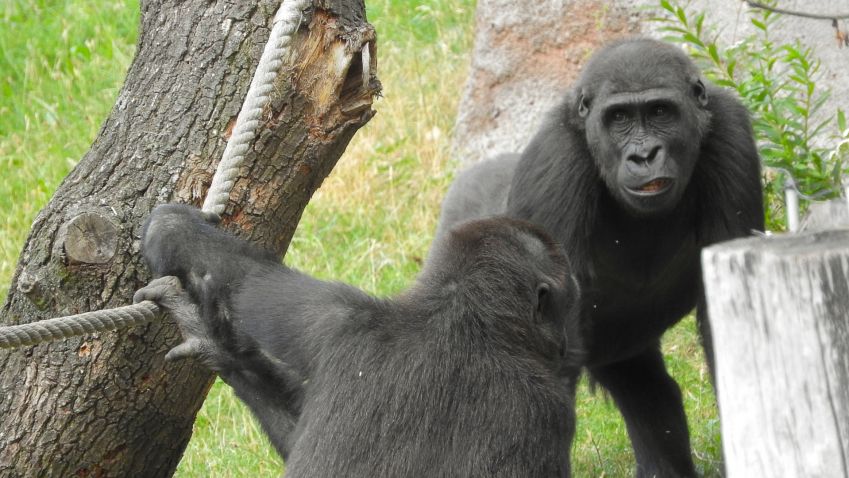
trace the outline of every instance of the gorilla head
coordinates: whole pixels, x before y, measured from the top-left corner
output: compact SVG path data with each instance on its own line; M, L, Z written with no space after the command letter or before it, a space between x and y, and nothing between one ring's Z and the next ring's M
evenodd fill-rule
M552 241L542 228L528 222L507 218L467 221L454 227L443 238L437 239L429 256L418 287L441 296L462 298L451 307L466 309L486 322L490 334L504 337L499 343L521 345L527 353L539 354L551 358L557 356L568 359L561 363L565 370L577 370L580 354L577 324L579 288L571 272L572 268L560 245ZM521 277L523 281L505 279Z
M575 98L574 110L582 123L578 127L584 129L587 142L600 174L610 192L625 209L638 216L658 215L669 212L678 204L689 181L699 154L701 140L705 137L710 119L707 91L699 76L699 70L679 48L649 38L615 43L595 55L586 67L574 90Z

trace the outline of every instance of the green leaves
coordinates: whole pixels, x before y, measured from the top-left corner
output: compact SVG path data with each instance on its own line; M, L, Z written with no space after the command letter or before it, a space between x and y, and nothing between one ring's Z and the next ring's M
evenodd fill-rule
M710 57L714 62L715 64L719 65L722 63L719 57L718 48L717 50L716 44L711 43L713 44L708 45L708 53Z
M756 31L733 45L721 45L717 41L714 27L705 21L705 12L689 12L675 0L660 0L662 15L654 20L660 24L666 39L683 45L702 69L705 76L715 84L736 91L752 114L753 126L762 161L767 168L765 172L765 200L768 207L767 224L770 229L783 228L783 194L784 172L791 174L798 188L806 195L825 198L837 196L841 189L841 178L849 173L846 160L849 155L849 130L844 112L839 109L834 115L822 111L830 93L818 87L820 63L812 50L797 42L786 42L779 38L773 38L771 27L778 17L765 10L752 10L750 21Z

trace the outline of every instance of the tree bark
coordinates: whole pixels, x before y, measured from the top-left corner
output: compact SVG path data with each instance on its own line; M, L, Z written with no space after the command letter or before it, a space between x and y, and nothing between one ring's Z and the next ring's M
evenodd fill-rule
M716 357L716 378L727 472L729 477L849 477L849 230L832 231L768 238L743 239L711 247L703 252L705 282Z
M137 53L112 112L88 152L37 217L18 264L2 314L3 324L15 324L128 304L134 291L150 278L138 255L141 223L155 204L171 201L201 203L241 105L268 34L279 0L143 0ZM0 352L0 476L171 476L191 435L193 421L214 376L192 363L165 364L163 354L179 341L179 332L168 320L141 327ZM380 89L375 74L374 31L366 21L363 0L316 0L293 42L293 59L283 67L265 121L235 185L221 226L283 255L307 201L333 167L356 130L373 116L372 100Z

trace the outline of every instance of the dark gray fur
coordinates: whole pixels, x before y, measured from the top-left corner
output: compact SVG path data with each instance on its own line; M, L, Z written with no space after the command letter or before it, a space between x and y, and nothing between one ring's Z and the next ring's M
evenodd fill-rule
M507 193L508 199L504 210L486 210L484 216L501 213L541 225L565 248L584 292L581 319L587 352L585 365L594 379L608 390L624 416L636 456L638 477L695 477L680 389L665 369L659 341L664 332L696 307L708 361L712 368L712 349L704 302L699 255L702 247L764 229L760 163L747 110L733 95L700 79L698 69L678 47L645 38L617 41L594 55L563 101L548 118L516 163L483 163L461 174L443 206L440 234L457 222L481 216L481 209L469 206ZM504 191L504 176L497 164L514 173L508 193ZM644 191L657 177L663 179L657 193Z
M137 293L136 300L153 300L172 312L186 341L169 352L168 359L194 356L217 372L251 408L280 454L286 457L286 477L491 477L569 477L569 446L574 430L574 381L580 363L577 326L578 292L569 264L559 249L540 229L528 223L505 218L471 222L454 227L433 250L431 259L411 289L392 299L374 298L348 285L319 281L280 264L273 256L216 228L195 208L175 204L156 207L145 227L142 252L157 279Z
M454 181L445 196L437 229L436 237L441 237L447 233L451 226L469 217L480 218L492 217L498 215L503 215L507 205L508 194L519 155L514 154L501 156L480 163L459 174Z

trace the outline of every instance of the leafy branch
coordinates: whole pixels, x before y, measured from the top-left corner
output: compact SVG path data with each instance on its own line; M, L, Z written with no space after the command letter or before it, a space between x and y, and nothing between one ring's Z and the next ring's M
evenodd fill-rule
M758 3L770 7L750 11L750 20L755 32L733 45L723 45L718 42L715 28L706 24L705 12L690 13L675 0L660 0L662 15L653 20L659 22L667 40L681 44L701 67L704 75L717 85L735 90L752 115L754 132L765 167L765 199L767 206L767 226L772 229L783 228L783 203L784 173L790 174L796 186L805 196L837 197L841 190L841 177L849 173L846 160L849 155L849 132L844 112L838 109L833 115L822 111L830 93L818 87L820 64L811 48L804 47L800 42L783 43L772 38L771 28L779 13L771 3Z

